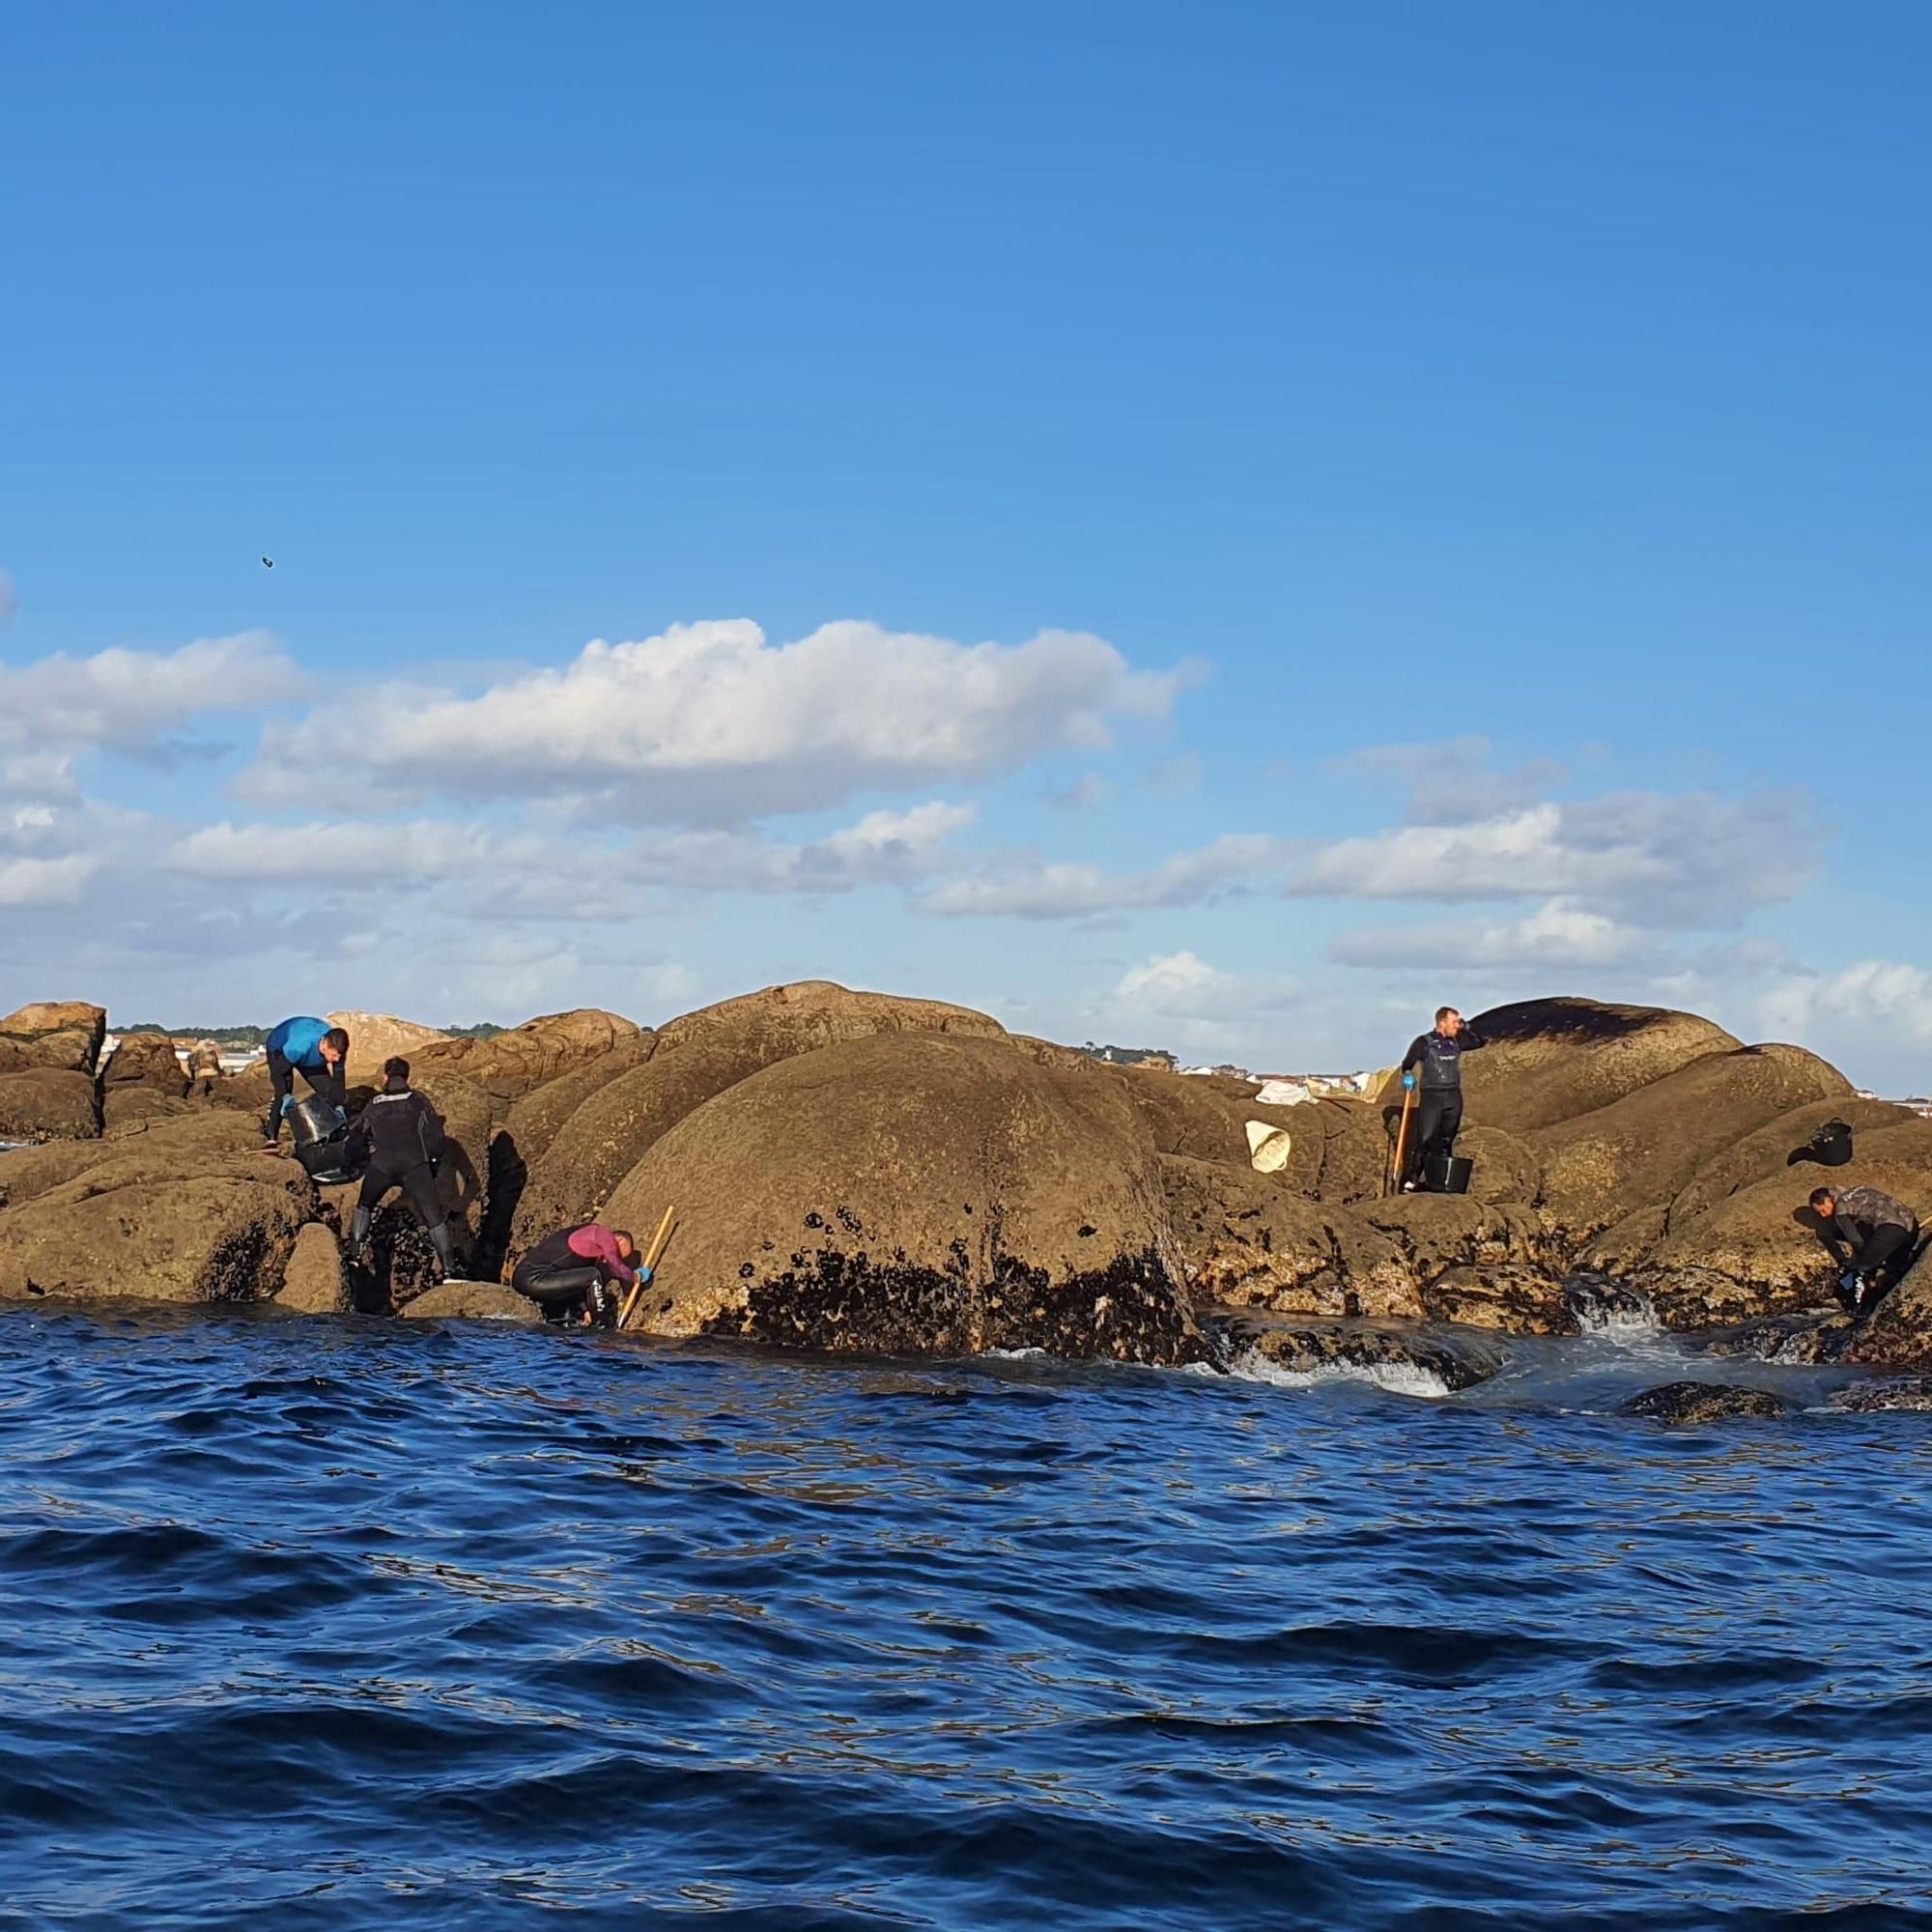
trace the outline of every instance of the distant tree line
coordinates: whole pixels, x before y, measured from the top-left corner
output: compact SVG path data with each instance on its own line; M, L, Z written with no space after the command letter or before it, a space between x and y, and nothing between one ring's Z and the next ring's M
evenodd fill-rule
M212 1039L221 1046L232 1049L260 1048L265 1044L270 1029L256 1026L167 1026L154 1022L141 1022L124 1025L116 1023L111 1030L119 1036L138 1034L162 1035L178 1038ZM441 1029L446 1035L482 1040L494 1037L507 1029L495 1023L483 1022L469 1026L452 1026Z

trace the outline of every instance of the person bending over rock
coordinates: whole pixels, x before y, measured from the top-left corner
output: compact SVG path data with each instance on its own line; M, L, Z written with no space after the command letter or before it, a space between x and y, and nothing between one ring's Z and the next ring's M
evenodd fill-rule
M346 1088L345 1068L350 1043L347 1032L312 1015L287 1018L269 1034L266 1046L271 1088L270 1102L262 1132L266 1149L278 1147L282 1119L293 1101L294 1073L299 1069L311 1090L341 1109L345 1105Z
M222 1074L219 1045L214 1040L205 1038L196 1041L189 1052L188 1063L189 1090L190 1095L197 1094L204 1098L210 1097Z
M411 1088L409 1061L395 1056L384 1064L384 1090L374 1096L348 1131L346 1157L352 1164L366 1154L367 1160L352 1223L350 1250L358 1261L365 1255L374 1209L390 1191L400 1186L433 1245L446 1281L455 1275L451 1236L438 1191L436 1164L444 1143L443 1122L428 1099Z
M1487 1044L1452 1007L1437 1009L1434 1031L1413 1039L1401 1064L1405 1089L1419 1089L1404 1180L1404 1191L1414 1191L1431 1159L1452 1157L1463 1116L1460 1055Z
M1854 1317L1868 1313L1907 1271L1918 1244L1919 1232L1917 1216L1901 1203L1875 1187L1861 1186L1841 1191L1822 1186L1809 1195L1809 1205L1820 1223L1821 1238L1844 1270L1837 1288L1838 1298Z
M554 1232L531 1249L513 1271L512 1286L538 1305L547 1320L557 1322L579 1321L584 1325L613 1326L619 1310L612 1287L626 1288L650 1279L650 1271L636 1264L636 1244L630 1233L592 1223Z

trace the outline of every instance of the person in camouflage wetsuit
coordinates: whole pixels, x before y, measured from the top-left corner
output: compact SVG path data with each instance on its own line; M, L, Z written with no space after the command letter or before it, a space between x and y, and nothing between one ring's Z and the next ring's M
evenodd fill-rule
M1908 1270L1918 1247L1919 1228L1917 1216L1905 1206L1874 1186L1860 1186L1840 1191L1826 1186L1814 1190L1808 1199L1826 1246L1845 1270L1838 1285L1838 1296L1853 1316L1867 1314Z

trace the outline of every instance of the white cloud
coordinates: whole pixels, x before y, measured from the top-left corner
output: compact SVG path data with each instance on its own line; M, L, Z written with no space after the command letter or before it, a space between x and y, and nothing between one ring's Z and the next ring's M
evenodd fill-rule
M204 712L242 710L299 696L308 682L267 633L253 632L199 641L163 653L112 648L83 659L58 654L16 668L0 668L0 751L21 748L33 758L44 759L50 753L92 748L136 751L150 749Z
M1903 1035L1916 1043L1932 1043L1932 976L1918 966L1893 961L1866 960L1833 974L1797 974L1772 988L1763 998L1763 1021L1770 1032L1798 1037L1821 1024L1834 1020Z
M938 915L981 917L1006 916L1036 920L1090 919L1126 911L1196 905L1234 891L1260 885L1287 861L1288 843L1265 835L1226 834L1200 849L1177 854L1145 872L1115 873L1089 863L1050 863L1037 854L1004 855L984 861L974 873L942 882L920 897L920 908Z
M1261 1021L1286 1005L1296 991L1293 980L1278 974L1236 974L1214 966L1189 950L1154 955L1126 970L1103 1001L1099 1017L1105 1024L1158 1034L1160 1040L1195 1053L1224 1053L1242 1040L1255 1037Z
M1536 967L1594 967L1625 963L1656 947L1651 937L1567 898L1554 898L1517 921L1425 924L1412 927L1356 931L1341 935L1328 947L1329 956L1341 964L1390 969L1451 968L1510 970Z
M1490 770L1491 741L1479 736L1465 736L1440 743L1390 745L1366 749L1342 761L1345 767L1375 775L1389 773L1406 780L1410 789L1406 815L1410 824L1435 825L1463 824L1513 812L1534 804L1568 776L1565 767L1550 759L1535 759L1503 771Z
M1331 844L1302 863L1291 886L1300 895L1447 901L1523 897L1575 899L1646 925L1708 926L1727 923L1751 907L1788 900L1809 882L1819 864L1820 834L1796 797L1776 793L1729 801L1707 793L1673 795L1632 792L1577 803L1548 803L1467 825L1416 826Z
M33 905L71 905L78 902L86 885L98 867L98 861L79 854L49 859L20 858L0 861L0 905L14 907Z
M369 822L315 823L298 826L243 825L223 821L195 831L175 843L166 854L166 864L177 870L207 879L272 885L306 883L362 883L379 886L394 881L434 881L470 873L490 861L494 843L482 829L431 820L392 826Z
M316 774L381 774L393 794L594 798L626 815L726 823L829 806L861 792L1001 775L1055 748L1106 746L1116 718L1164 719L1188 671L1137 672L1101 638L1049 630L1019 645L961 643L861 622L832 622L792 643L770 644L754 622L732 620L679 625L642 641L592 641L568 667L517 675L473 697L400 686L346 695L288 730L270 730L245 784L250 796L278 804L311 796Z

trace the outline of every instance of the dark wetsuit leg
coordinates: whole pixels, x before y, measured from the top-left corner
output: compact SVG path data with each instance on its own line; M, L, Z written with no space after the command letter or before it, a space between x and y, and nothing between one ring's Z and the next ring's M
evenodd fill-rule
M584 1263L564 1266L529 1268L527 1262L514 1272L511 1283L516 1290L536 1303L550 1319L559 1319L582 1301L592 1287L601 1280L602 1270L593 1263Z
M1418 1178L1433 1157L1452 1154L1463 1113L1463 1094L1457 1089L1424 1089L1419 1098L1411 1147L1409 1179Z
M279 1140L284 1106L293 1094L294 1069L291 1063L277 1051L271 1051L267 1055L271 1091L268 1113L263 1123L263 1140L272 1143Z

